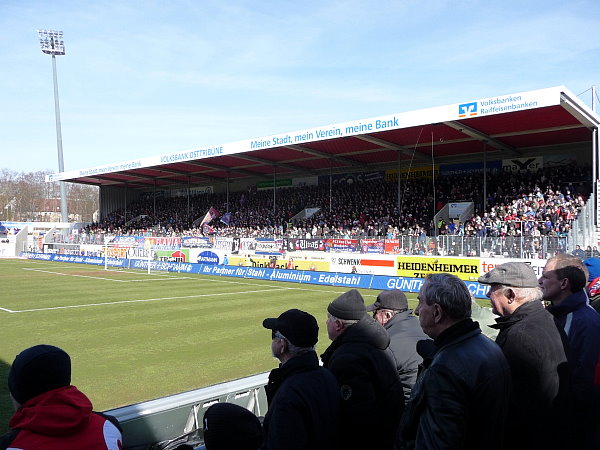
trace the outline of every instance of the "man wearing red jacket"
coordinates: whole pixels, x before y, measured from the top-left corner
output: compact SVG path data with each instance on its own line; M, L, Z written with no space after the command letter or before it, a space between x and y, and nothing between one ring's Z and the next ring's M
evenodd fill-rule
M69 355L59 348L49 345L36 345L25 350L16 357L10 369L8 377L8 386L16 411L9 421L11 431L0 437L0 450L8 449L15 450L79 450L83 449L96 450L122 450L122 438L118 423L113 417L94 412L91 401L74 386L70 385L71 379L71 363Z

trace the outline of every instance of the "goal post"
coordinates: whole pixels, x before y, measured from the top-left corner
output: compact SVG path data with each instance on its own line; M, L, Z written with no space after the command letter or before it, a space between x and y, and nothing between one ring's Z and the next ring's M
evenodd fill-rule
M104 261L104 267L106 271L111 267L122 267L130 269L132 264L131 262L135 260L144 260L147 264L147 273L150 274L154 259L154 252L150 241L145 241L143 248L135 244L111 243L104 243L103 247ZM111 264L111 260L127 260L127 267L125 267L120 264Z

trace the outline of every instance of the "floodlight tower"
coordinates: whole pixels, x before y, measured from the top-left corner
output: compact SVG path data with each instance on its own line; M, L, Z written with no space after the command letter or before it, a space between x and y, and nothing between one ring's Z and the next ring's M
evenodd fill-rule
M56 66L56 55L65 55L65 49L63 35L63 31L42 30L38 30L39 38L42 52L51 55L52 59L53 78L55 110L58 156L59 171L64 173L64 168L61 127ZM61 221L65 223L68 222L66 187L65 182L60 181L61 205Z

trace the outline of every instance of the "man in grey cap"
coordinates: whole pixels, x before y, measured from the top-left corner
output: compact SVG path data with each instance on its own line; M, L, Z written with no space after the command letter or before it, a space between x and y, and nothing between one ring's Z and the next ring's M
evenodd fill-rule
M410 398L411 390L416 381L418 368L422 361L422 357L416 352L416 345L418 341L428 339L427 335L421 329L418 318L408 308L408 301L406 295L400 290L381 291L374 303L366 307L367 312L373 312L373 318L385 328L390 337L390 349L394 357L398 373L401 381L406 403Z
M509 365L512 377L512 387L504 439L506 448L517 449L541 448L548 449L566 448L567 444L560 435L564 430L561 414L565 414L563 398L567 380L568 366L561 338L550 313L545 310L542 303L542 293L534 270L528 264L517 262L509 262L498 266L478 279L479 283L490 285L487 295L491 302L493 312L501 317L496 319L496 324L490 326L500 330L495 342L501 347Z
M339 448L382 449L391 449L404 405L402 386L391 355L386 352L390 339L385 329L367 314L363 298L355 288L335 298L328 306L327 330L332 343L321 356L324 366L333 372L340 386L341 402L341 418L339 440Z
M270 372L268 382L265 388L268 404L268 409L263 424L265 438L261 450L328 450L336 446L340 406L338 382L332 373L319 365L319 360L315 350L318 339L318 325L315 317L308 313L297 309L291 309L284 312L276 318L268 318L263 321L263 327L270 329L272 338L271 349L273 356L279 360L281 364Z

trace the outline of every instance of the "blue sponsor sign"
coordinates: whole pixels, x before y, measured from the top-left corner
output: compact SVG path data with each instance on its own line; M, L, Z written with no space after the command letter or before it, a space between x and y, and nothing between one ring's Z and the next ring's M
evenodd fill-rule
M469 102L471 103L466 103L458 105L458 114L459 118L467 118L476 116L478 113L478 106L477 102Z
M305 271L248 267L226 266L214 264L201 264L159 261L135 260L109 258L108 263L111 267L118 267L142 269L147 269L150 262L152 270L196 274L269 280L344 287L383 290L399 289L405 292L417 293L425 280L421 278L396 277L377 275ZM105 258L99 257L22 252L21 256L30 259L101 265L105 265ZM470 292L477 298L485 298L489 287L476 282L464 281Z
M219 256L215 253L211 251L204 251L199 254L197 259L197 263L202 264L219 264Z

